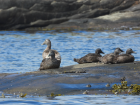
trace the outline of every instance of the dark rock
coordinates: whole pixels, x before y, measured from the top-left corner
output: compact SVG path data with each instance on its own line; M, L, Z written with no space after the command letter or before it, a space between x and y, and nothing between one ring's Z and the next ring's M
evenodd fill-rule
M29 24L20 24L13 26L10 28L8 29L23 29L31 27L31 25Z
M91 5L96 4L100 3L100 0L90 0L90 4L93 4Z
M27 12L28 10L22 8L21 10L21 8L13 7L5 10L1 10L0 15L0 29L6 29L12 26L17 24L21 24L22 22L22 25L25 21L25 19L23 15L23 14Z
M68 11L69 7L68 3L63 2L59 2L53 1L51 4L52 8L53 6L53 11L56 12L64 12Z
M51 12L53 8L51 5L51 1L46 1L48 2L37 3L33 5L30 9L31 10L39 11L46 12Z
M65 0L65 2L70 3L72 3L76 1L74 0Z
M92 7L93 6L86 5L82 5L78 10L79 12L83 12L91 9Z
M80 3L75 2L71 3L69 5L69 11L79 10L78 9L84 4Z
M117 11L123 10L130 7L134 4L134 0L130 0L132 1L127 2L129 1L124 2L120 5L114 8L110 11L111 13Z
M92 11L91 11L88 13L86 13L86 18L92 18L104 15L109 14L109 9L96 9Z
M111 9L115 7L116 6L120 5L124 0L101 0L100 3L101 7L103 8L107 8Z
M0 9L7 9L13 7L24 8L28 9L34 5L36 3L38 3L42 1L43 0L0 0Z
M140 4L136 5L135 5L125 10L122 11L124 12L128 12L129 11L133 12L136 11L140 11Z
M102 16L92 19L94 18L89 19L89 18L74 19L70 19L70 20L65 22L62 24L57 25L53 26L55 25L50 25L47 27L45 28L51 28L55 27L57 29L61 28L64 29L62 28L67 29L67 28L76 29L100 29L98 30L107 29L119 29L128 28L134 26L139 26L140 22L140 11L135 11L137 12L129 12L121 13L117 12L119 13L115 13L108 15ZM88 22L83 22L86 21ZM126 26L128 27L123 27Z
M70 20L67 18L59 18L59 19L45 20L38 20L29 24L34 27L39 27L46 26L50 24L57 24Z
M102 27L110 25L108 26L112 27L114 23L116 27L117 26L123 25L123 26L128 25L128 24L132 26L138 24L139 24L140 19L139 21L137 14L133 13L129 13L134 15L133 17L131 16L127 16L130 15L126 12L130 11L132 12L139 11L140 9L139 0L0 0L0 29L21 29L29 27L35 27L50 26L54 27L54 26L50 24L56 24L55 27L59 27L60 25L61 29L63 26L72 27L87 28ZM120 12L122 17L109 13L114 13L115 12ZM103 18L109 17L107 19L103 19L102 15L108 15ZM100 18L98 19L99 15L100 17L101 15L102 19ZM117 19L117 17L120 17L120 20ZM113 18L112 20L112 16L114 16ZM89 18L93 18L92 20ZM105 23L109 25L103 24ZM134 23L132 21L133 19ZM121 21L122 23L119 22ZM118 21L118 25L117 24Z
M109 10L107 9L96 9L88 12L84 11L86 12L81 14L77 14L75 15L70 17L70 19L74 19L83 18L92 18L104 15L109 13Z

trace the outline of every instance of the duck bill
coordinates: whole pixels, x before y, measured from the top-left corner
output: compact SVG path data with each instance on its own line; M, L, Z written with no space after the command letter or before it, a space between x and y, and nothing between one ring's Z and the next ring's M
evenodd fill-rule
M40 45L45 45L45 42L44 42Z
M138 54L137 53L133 51L132 53Z
M125 52L121 49L120 50L121 52Z
M103 51L100 53L105 54Z

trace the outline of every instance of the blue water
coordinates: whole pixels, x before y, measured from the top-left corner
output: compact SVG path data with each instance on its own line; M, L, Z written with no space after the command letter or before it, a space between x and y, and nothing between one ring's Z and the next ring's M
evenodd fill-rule
M23 72L23 73L27 72L36 71L39 67L42 60L42 53L46 47L46 45L41 45L44 41L46 39L50 39L52 43L52 49L54 49L60 52L62 58L61 67L77 64L77 63L73 61L73 58L79 58L83 56L88 53L94 53L97 48L101 48L105 54L113 52L116 47L119 47L125 51L129 48L132 48L138 54L133 54L135 58L135 61L140 61L140 30L131 30L127 31L121 30L119 31L114 31L116 32L109 31L105 31L101 32L95 31L90 32L86 31L79 31L67 32L43 31L32 32L20 31L0 31L0 73L16 73ZM112 104L116 105L120 104L121 105L130 105L139 104L140 102L140 96L131 96L133 95L128 96L122 95L118 96L114 95L84 95L80 94L82 95L61 96L53 98L49 98L45 96L38 97L36 96L27 96L27 98L20 98L8 95L4 98L0 98L0 104L5 104L9 105L9 104L13 105L17 104L21 105L25 104L32 105L39 105L46 104L50 105L57 104L61 105L61 104L65 105L69 104L70 105L74 105L74 104L78 105L101 104L112 105Z
M34 97L22 98L17 97L15 98L12 97L2 98L0 100L0 104L11 105L18 105L16 104L21 105L139 105L140 103L140 96L136 96L122 95L84 95L80 94L82 95L74 95L60 96L56 96L58 97L51 98L44 96L39 97L39 96ZM6 99L8 98L8 100Z
M101 32L95 31L91 32L83 31L63 32L47 31L40 31L31 33L24 31L0 31L0 46L1 44L0 51L0 59L1 57L0 64L0 73L12 73L27 72L36 71L40 66L40 64L42 60L42 53L46 47L48 45L41 45L44 41L46 39L50 39L52 43L52 49L59 51L62 57L61 67L77 64L77 63L73 61L73 58L79 58L83 56L88 53L94 53L97 48L101 48L105 54L112 52L117 47L118 47L122 48L125 52L127 48L132 48L138 54L132 54L136 57L135 58L136 61L140 60L140 30L122 31L123 30L114 32L107 31Z

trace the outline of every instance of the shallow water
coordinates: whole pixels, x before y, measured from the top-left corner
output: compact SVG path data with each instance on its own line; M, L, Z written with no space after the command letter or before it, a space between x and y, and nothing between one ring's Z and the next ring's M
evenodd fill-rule
M132 48L138 54L132 54L136 57L135 58L136 61L140 61L140 34L140 30L133 30L127 31L121 30L119 31L114 32L106 31L102 32L94 31L90 32L84 31L62 32L48 31L42 31L34 32L30 33L25 31L0 31L0 46L1 44L0 51L0 59L1 57L0 64L0 73L8 73L27 72L36 71L39 67L42 60L42 53L46 47L46 45L41 45L44 41L46 39L50 39L52 43L52 49L59 51L62 57L61 67L77 64L77 63L73 61L73 58L79 58L83 56L88 53L94 53L97 48L101 48L105 54L110 53L117 47L119 47L125 51L129 48Z
M84 95L80 94L82 95L74 95L62 96L58 96L53 98L44 96L38 97L40 96L28 96L28 98L18 98L20 97L12 98L14 97L1 98L0 100L0 104L11 105L19 104L24 105L28 105L26 104L31 105L104 105L102 104L107 105L135 105L135 104L139 105L140 100L140 96L136 96L120 95ZM8 100L6 99L8 98Z

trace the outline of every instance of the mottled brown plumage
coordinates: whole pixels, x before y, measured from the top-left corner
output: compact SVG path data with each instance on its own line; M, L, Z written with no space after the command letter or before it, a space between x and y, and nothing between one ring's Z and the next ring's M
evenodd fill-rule
M117 63L123 63L134 62L134 58L135 59L133 55L130 54L133 53L137 53L135 52L130 48L128 50L127 48L126 54L122 54L117 57Z
M48 57L49 51L51 50L55 52L55 57L56 59L61 61L61 56L58 51L51 49L51 41L48 39L47 39L41 44L43 45L47 45L47 46L42 55L43 59Z
M41 63L40 66L39 70L43 70L50 69L59 68L60 67L60 63L61 63L59 59L58 61L55 57L55 52L51 50L49 52L49 56L48 54L49 58L44 58Z
M124 51L119 48L116 48L114 52L109 54L106 54L106 55L102 57L98 57L98 60L105 64L107 64L111 63L112 64L117 63L117 58L121 52L122 52Z
M87 63L97 62L100 61L96 58L101 57L100 53L103 53L104 54L100 48L99 48L97 49L96 49L95 53L90 53L86 55L79 59L74 58L74 61L80 64Z

